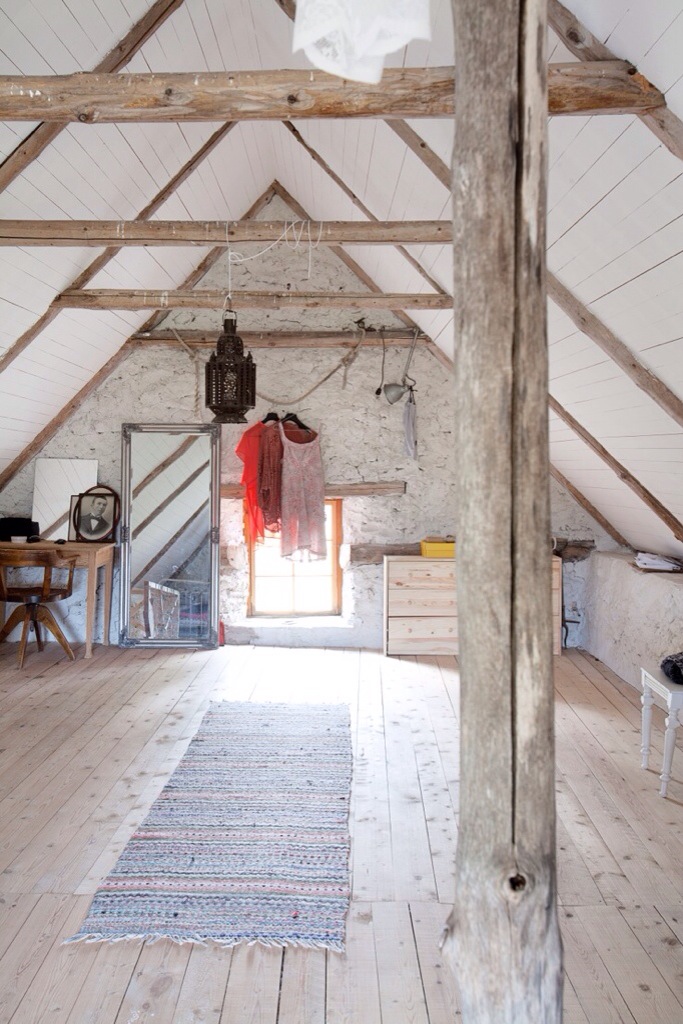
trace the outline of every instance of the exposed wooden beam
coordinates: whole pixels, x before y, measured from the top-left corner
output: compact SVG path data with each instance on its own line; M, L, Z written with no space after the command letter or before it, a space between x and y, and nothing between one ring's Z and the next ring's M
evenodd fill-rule
M446 368L452 371L454 370L453 360L431 339L427 342L426 347L433 357Z
M0 120L77 121L83 123L155 122L367 117L388 118L452 117L454 113L454 77L453 68L387 68L378 86L343 80L316 70L211 72L114 75L87 73L58 76L0 76ZM551 114L635 113L664 106L664 96L625 61L611 61L559 64L548 66L549 97L548 110Z
M276 0L279 7L284 11L291 20L294 20L296 9L296 5L295 0Z
M370 220L377 221L378 219L347 184L289 121L282 121L284 127L288 129L295 139L308 153L311 157L347 196L357 208L361 210ZM420 158L428 162L431 156L440 164L440 160L419 137L415 131L403 119L389 119L384 122L410 145L421 146L428 151ZM419 261L402 246L396 246L397 250L402 256L436 291L445 292L441 285L424 269ZM295 16L296 6L293 0L276 0L292 21ZM447 168L444 184L450 190L450 175ZM433 347L440 352L437 346Z
M451 170L445 163L407 122L397 119L385 122L406 145L424 163L449 191L451 187Z
M619 351L622 357L619 363L628 373L629 350L614 336L617 345L611 344L607 336L598 330L592 330L591 313L572 296L551 273L547 271L547 283L548 293L572 318L576 316L576 324L599 344L604 341L601 347L611 355ZM386 122L445 186L450 187L450 169L410 126L403 127L400 121ZM588 499L584 494L560 473L554 466L550 464L550 473L605 530L619 545L630 546L620 533ZM434 342L428 342L427 347L432 353L447 369L454 370L454 363ZM353 197L352 193L339 178L340 185ZM656 387L657 394L662 395L661 390ZM636 363L631 354L630 361ZM661 388L666 387L659 381ZM680 401L673 395L676 402Z
M295 126L289 121L282 121L283 125L321 168L335 183L361 212L375 223L378 219L347 184L306 140ZM397 245L396 249L401 255L430 285L435 291L446 293L441 285L424 269L419 261L402 246ZM391 119L384 122L393 129L405 140L412 134L415 138L419 138L412 128L402 119ZM288 16L293 20L295 16L296 6L293 0L276 0ZM446 187L450 189L450 180L446 180Z
M638 360L630 349L548 270L547 275L547 295L566 313L579 329L589 337L614 360L638 387L646 393L679 424L683 426L683 402L651 371ZM449 187L450 169L409 126L406 132L395 127L402 122L387 122L431 171L445 187Z
M430 147L415 130L401 122L386 121L387 125L393 129L410 149L443 185L446 189L451 190L451 170L448 166Z
M184 0L156 0L149 9L93 70L93 73L113 73L119 71L171 14L181 6ZM4 190L60 133L66 126L68 122L41 123L7 156L0 166L0 191Z
M98 386L107 380L136 344L130 336L123 345L64 406L40 432L13 460L0 474L0 491L39 452ZM216 248L209 253L186 279L183 286L192 287L196 282L223 253L223 248ZM273 195L272 187L264 192L251 207L247 215L255 215L269 202ZM142 331L154 329L165 314L160 315L156 312L140 327Z
M610 49L601 42L558 0L548 0L548 22L564 45L582 62L614 60L615 56ZM683 122L665 104L655 110L638 114L641 120L670 151L680 159L683 159Z
M199 222L183 220L126 221L44 220L0 220L0 246L118 246L150 246L227 245L248 242L274 242L281 239L305 245L309 239L315 244L393 245L398 243L428 245L450 244L452 240L452 223L448 221L313 221L292 223L284 221L221 221Z
M136 219L142 221L151 217L224 138L234 128L234 123L226 123L214 132L207 141L156 194L150 202L141 210ZM0 374L25 349L58 314L60 308L52 301L43 315L16 340L0 358ZM70 288L81 289L120 252L120 246L112 248L108 248L84 269L71 283Z
M640 119L649 129L666 147L675 156L683 161L683 122L669 107L665 106L651 111L647 113L638 115Z
M373 293L380 294L382 290L358 262L341 246L331 246L329 251L344 265ZM277 181L275 187L280 198L302 219L308 219L308 213L295 197ZM394 310L394 316L414 331L419 329L412 318L403 310ZM436 286L435 290L443 295L443 291Z
M452 309L451 296L429 293L383 293L319 292L307 293L251 291L232 291L232 306L236 309L254 308L261 309L302 308L369 309ZM204 309L223 309L227 293L213 289L180 289L174 290L152 289L84 289L65 291L54 300L62 308L109 309L139 310L144 309L163 310L177 308Z
M584 333L610 357L629 377L632 381L654 401L679 425L683 427L683 401L667 387L665 383L637 359L629 347L625 344L554 276L548 275L548 295L555 302L580 330Z
M182 285L183 289L191 289L197 284L225 253L224 247L217 246L212 248L209 252L186 278ZM275 194L274 185L270 185L257 199L245 214L245 218L254 217L270 202ZM157 311L139 329L143 333L149 330L154 330L165 318L167 314L165 311Z
M0 471L0 491L4 488L9 482L31 459L37 455L57 431L95 390L102 383L107 379L127 356L133 347L133 343L129 339L119 349L61 409L55 416L13 460L4 470Z
M301 145L318 166L325 172L354 204L370 220L377 223L378 219L322 157L303 137L297 128L289 122L283 121L283 125L292 135L299 145ZM396 249L401 255L430 285L437 292L446 293L442 287L422 266L417 259L402 246L397 244ZM388 120L387 125L395 123ZM395 122L401 124L405 122Z
M407 348L413 343L414 331L394 329L383 330L377 329L368 330L363 336L359 331L292 331L288 332L266 331L261 332L245 331L240 329L239 334L248 349L300 349L355 348L361 339L364 348L381 346ZM215 348L218 328L212 331L184 329L171 329L160 328L134 335L133 340L139 345L156 345L161 344L173 347L206 348ZM432 344L423 334L416 339L417 347L428 347Z
M561 419L598 455L600 459L614 471L618 476L640 499L671 531L677 540L683 541L683 524L622 464L581 424L550 394L549 399L549 407Z
M347 498L367 496L393 496L406 494L406 483L402 481L361 481L346 483L325 483L325 498ZM221 484L220 493L221 498L230 499L242 499L244 492L243 485L236 483Z
M630 544L623 536L602 514L588 499L584 494L580 491L555 467L551 465L550 470L551 475L577 502L617 543L630 549Z

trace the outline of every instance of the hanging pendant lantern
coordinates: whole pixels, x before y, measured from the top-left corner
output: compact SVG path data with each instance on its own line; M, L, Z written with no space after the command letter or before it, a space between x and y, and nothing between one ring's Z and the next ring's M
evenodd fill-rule
M256 370L251 353L244 355L242 339L236 335L236 313L231 310L225 310L223 318L223 331L217 340L216 352L211 354L205 368L205 404L214 414L214 423L246 423L245 411L256 407Z

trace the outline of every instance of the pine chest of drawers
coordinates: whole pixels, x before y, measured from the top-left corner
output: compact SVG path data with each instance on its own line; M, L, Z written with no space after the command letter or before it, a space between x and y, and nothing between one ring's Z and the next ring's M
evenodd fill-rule
M395 555L384 558L384 653L389 655L406 654L458 654L458 622L456 584L456 559ZM562 598L561 579L562 565L560 557L552 556L552 571L553 653L557 655L561 650Z

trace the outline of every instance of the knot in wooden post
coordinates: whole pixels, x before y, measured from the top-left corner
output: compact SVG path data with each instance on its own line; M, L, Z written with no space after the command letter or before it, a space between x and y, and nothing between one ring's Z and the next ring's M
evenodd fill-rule
M531 895L535 888L534 876L532 872L523 869L518 865L513 865L504 872L502 883L502 895L508 905L519 906L523 900Z

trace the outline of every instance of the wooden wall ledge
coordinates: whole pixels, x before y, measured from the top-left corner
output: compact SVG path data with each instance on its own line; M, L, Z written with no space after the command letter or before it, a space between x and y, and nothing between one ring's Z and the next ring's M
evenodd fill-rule
M595 541L591 539L571 539L555 537L554 554L560 556L563 562L573 562L585 560L595 550L596 546Z
M351 544L342 546L341 560L345 564L382 564L385 555L402 555L415 556L420 555L420 543L406 543L404 544Z
M382 496L403 495L406 490L405 481L384 481L368 482L363 481L354 483L325 484L325 498L344 498L364 496ZM221 498L239 499L243 498L243 486L238 483L226 483L221 485L220 492Z

